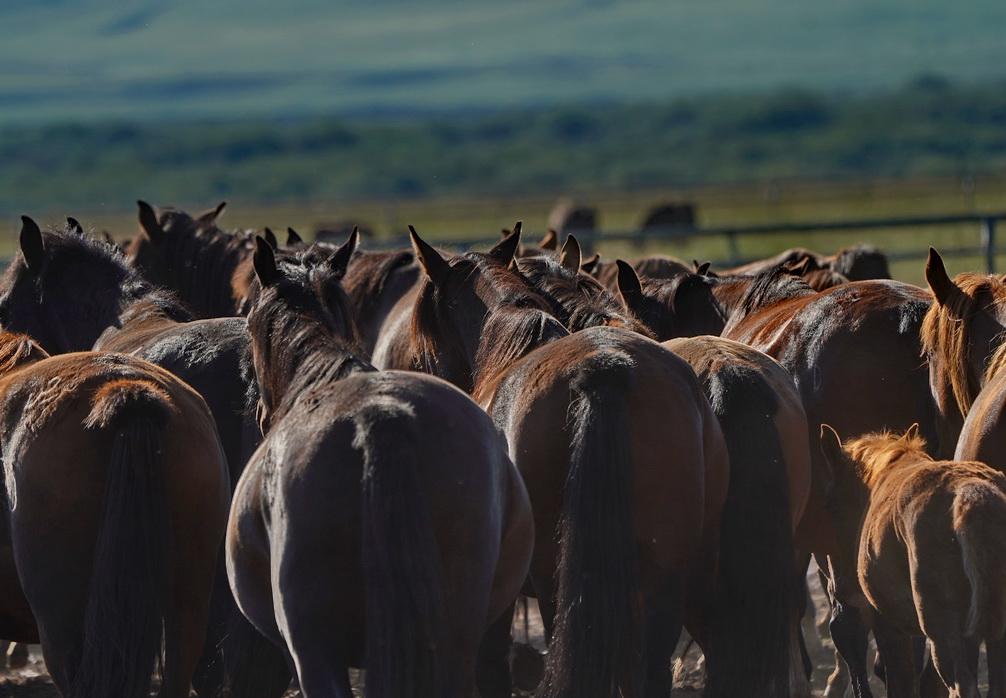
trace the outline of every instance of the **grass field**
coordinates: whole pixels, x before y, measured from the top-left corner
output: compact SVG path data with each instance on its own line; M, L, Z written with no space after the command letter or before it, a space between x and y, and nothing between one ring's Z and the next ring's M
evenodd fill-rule
M631 193L583 192L574 199L598 207L602 232L633 230L650 205L669 200L696 202L700 226L974 212L1006 211L1006 178L966 181L951 179L864 182L855 184L800 183L642 191ZM407 224L413 224L429 239L493 237L501 227L510 227L516 219L522 219L531 241L545 229L547 216L556 196L526 198L345 201L337 204L322 202L306 205L261 206L251 202L231 201L220 223L226 227L260 228L267 225L280 232L290 225L307 234L326 221L346 219L368 223L382 239L403 235ZM869 242L889 251L924 250L930 245L941 247L978 245L978 227L967 225L913 230L843 232L814 235L773 235L738 240L743 257L763 257L797 244L827 253L854 242ZM598 248L606 258L656 253L672 254L686 259L719 260L727 258L726 241L705 239L670 245L603 244L603 234ZM108 230L118 239L129 237L136 228L135 211L127 201L115 210L31 212L41 222L58 224L67 213L77 216L89 229ZM892 270L897 278L918 284L923 281L921 260L895 263ZM11 216L7 234L0 237L0 253L8 255L15 244L19 223ZM947 260L951 272L982 268L982 260L977 257ZM161 204L173 203L194 210L211 205L212 201L170 202L152 201ZM1006 267L1006 253L999 258Z

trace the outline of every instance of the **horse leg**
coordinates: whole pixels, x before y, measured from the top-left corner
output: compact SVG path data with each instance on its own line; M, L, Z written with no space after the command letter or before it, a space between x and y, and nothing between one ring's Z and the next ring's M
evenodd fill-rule
M998 640L986 642L989 690L987 696L989 698L1006 698L1006 637Z
M491 625L484 635L479 651L477 666L477 686L481 698L510 698L512 690L512 683L509 660L512 643L511 631L515 608L512 604L495 623Z
M977 674L976 670L978 645L959 636L931 639L933 663L943 682L950 691L951 698L978 698Z
M164 620L165 628L165 658L161 689L158 698L189 698L191 683L203 652L205 642L210 611L210 602L206 594L194 594L183 581L178 580Z
M666 698L671 695L672 683L671 658L679 640L682 628L681 612L675 612L673 603L666 600L661 604L653 604L647 610L645 634L646 669L645 680L646 684L643 694L647 698Z
M882 617L877 617L874 630L878 651L884 657L885 678L888 698L917 698L919 689L918 674L915 665L912 638L890 626Z
M868 682L867 655L867 632L858 609L847 604L839 602L834 604L830 626L831 635L836 648L848 668L852 684L853 692L856 698L873 698Z

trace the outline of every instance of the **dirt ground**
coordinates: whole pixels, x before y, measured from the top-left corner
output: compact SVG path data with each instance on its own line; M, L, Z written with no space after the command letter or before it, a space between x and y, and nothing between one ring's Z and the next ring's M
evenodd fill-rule
M29 666L15 671L0 670L0 698L58 698L58 693L46 673L38 647L32 647ZM694 648L684 657L679 656L687 641L683 639L675 658L675 687L672 694L675 698L700 695L703 682L700 653ZM830 639L818 637L813 619L807 618L804 623L804 630L808 640L808 648L816 667L813 678L814 696L822 696L826 678L833 668L834 656ZM540 621L532 601L528 625L532 645L543 649L543 639ZM825 612L825 600L815 574L809 576L812 597L820 619ZM520 639L525 638L523 617L519 613L514 623L514 637ZM885 693L882 685L875 680L874 694L882 697ZM299 698L299 691L290 691L285 698ZM517 692L514 696L523 696L528 694ZM358 675L355 683L361 683Z

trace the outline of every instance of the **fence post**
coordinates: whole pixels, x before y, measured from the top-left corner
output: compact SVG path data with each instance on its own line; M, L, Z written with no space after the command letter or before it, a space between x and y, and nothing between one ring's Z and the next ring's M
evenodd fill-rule
M727 239L728 252L730 259L730 265L735 266L740 263L740 254L736 231L729 231L726 233Z
M995 238L996 232L996 219L992 217L987 217L982 220L981 235L983 251L984 251L986 264L986 272L990 274L995 273L996 258L996 242Z

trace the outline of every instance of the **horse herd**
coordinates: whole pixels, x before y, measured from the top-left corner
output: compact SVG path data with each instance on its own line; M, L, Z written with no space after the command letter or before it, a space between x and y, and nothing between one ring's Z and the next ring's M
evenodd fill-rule
M18 252L0 282L0 443L6 498L0 526L0 638L41 644L47 666L62 695L75 698L145 697L158 677L161 696L280 697L294 679L307 698L352 696L349 667L365 669L367 696L511 696L511 629L517 596L536 597L549 646L537 695L547 698L668 697L671 690L670 659L685 628L706 655L706 696L808 696L810 668L799 624L806 605L805 572L815 556L831 603L830 633L839 656L828 690L870 696L869 671L882 673L890 696L976 696L979 645L986 644L990 696L1006 696L1006 372L1006 279L989 275L949 276L934 249L925 267L929 290L890 280L883 254L860 246L829 257L799 249L731 271L659 257L616 263L583 255L574 236L524 247L518 225L487 252L445 254L411 231L411 250L360 251L356 232L340 246L218 228L222 205L196 216L139 202L139 231L125 247L87 235L77 220L45 232L24 216ZM866 664L870 632L878 646L876 666Z

